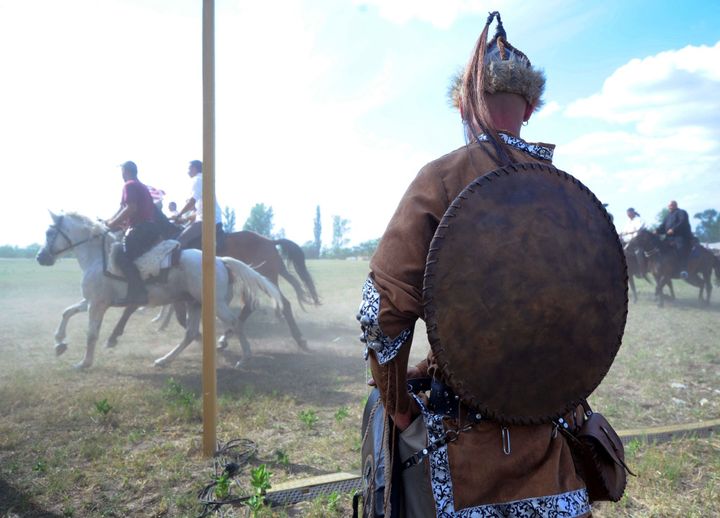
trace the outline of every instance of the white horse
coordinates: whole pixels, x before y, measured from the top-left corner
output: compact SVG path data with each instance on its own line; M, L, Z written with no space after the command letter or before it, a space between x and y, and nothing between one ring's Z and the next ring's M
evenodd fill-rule
M82 369L90 367L93 363L95 348L104 314L114 301L124 297L127 290L127 282L106 275L109 253L115 239L104 226L76 213L56 215L51 212L53 222L46 231L45 244L35 257L40 265L52 266L56 259L70 251L75 255L83 272L81 288L83 300L65 309L59 326L55 334L55 348L57 356L64 353L68 346L64 341L67 323L74 314L87 310L89 321L85 357L76 367ZM199 337L202 295L202 253L198 250L182 250L178 263L170 269L166 282L148 284L148 306L160 306L179 301L189 302L186 332L181 342L168 353L155 361L155 366L164 366L177 356L186 346ZM216 282L215 286L216 304L216 315L226 327L236 332L243 349L243 363L251 357L250 345L245 335L238 314L228 306L235 290L239 292L244 304L255 304L258 293L263 292L274 301L276 312L282 309L282 297L276 286L243 262L230 258L215 258Z

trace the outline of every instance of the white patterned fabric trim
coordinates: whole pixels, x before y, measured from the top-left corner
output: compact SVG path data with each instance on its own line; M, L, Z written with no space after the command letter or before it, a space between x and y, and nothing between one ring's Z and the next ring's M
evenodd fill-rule
M366 361L368 357L368 349L372 349L375 353L378 361L381 365L391 361L397 354L400 348L406 343L412 332L410 328L403 330L394 340L384 334L381 329L379 324L380 296L372 281L369 277L363 286L362 293L362 302L359 309L358 318L360 322L364 340L366 345L364 355Z
M446 444L434 451L429 454L431 481L431 487L436 506L436 516L444 518L576 518L591 511L587 490L581 489L560 494L526 499L505 503L489 504L455 511L452 481ZM428 442L432 443L441 439L445 434L442 415L435 414L427 409L420 398L413 395L421 410L428 433Z
M505 133L499 132L498 134L503 141L508 145L525 152L536 158L552 161L554 150L549 147L534 143L529 143L520 138ZM477 138L477 142L485 142L489 140L489 137L485 134L480 134Z

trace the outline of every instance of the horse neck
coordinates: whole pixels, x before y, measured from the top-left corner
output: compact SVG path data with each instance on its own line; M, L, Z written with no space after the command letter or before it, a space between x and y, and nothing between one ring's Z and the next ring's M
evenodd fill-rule
M74 254L83 272L98 262L102 260L103 247L101 246L102 240L101 235L96 237L78 245L70 251ZM92 237L92 230L87 228L74 229L70 234L74 243L78 243L84 240Z
M656 249L660 249L662 244L662 243L658 237L650 232L644 231L643 229L642 234L643 238L641 247L642 247L644 251L650 251Z

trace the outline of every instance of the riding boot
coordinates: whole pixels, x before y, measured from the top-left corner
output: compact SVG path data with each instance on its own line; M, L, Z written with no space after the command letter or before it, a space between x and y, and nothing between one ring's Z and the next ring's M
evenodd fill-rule
M145 285L137 268L132 261L121 261L118 265L123 272L128 284L127 296L115 302L118 305L136 305L141 306L148 303L148 297Z

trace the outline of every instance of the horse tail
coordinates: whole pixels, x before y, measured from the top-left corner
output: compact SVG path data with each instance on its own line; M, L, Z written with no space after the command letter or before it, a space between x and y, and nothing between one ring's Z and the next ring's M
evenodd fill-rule
M282 296L277 286L276 286L265 277L243 262L233 258L227 257L221 257L220 259L232 275L233 283L239 282L241 286L241 294L243 301L247 304L254 304L256 300L255 296L259 290L269 296L275 302L275 309L279 314L282 310L283 304Z
M716 255L713 254L713 266L715 274L715 281L717 286L720 286L720 256Z
M316 305L320 305L320 300L313 280L306 266L305 259L305 255L301 247L291 240L285 239L278 239L273 241L274 244L280 246L282 252L292 264L295 271L301 279L304 285L305 289L303 289L294 277L285 269L279 274L292 285L295 290L301 305L304 302ZM310 298L306 295L309 294Z

